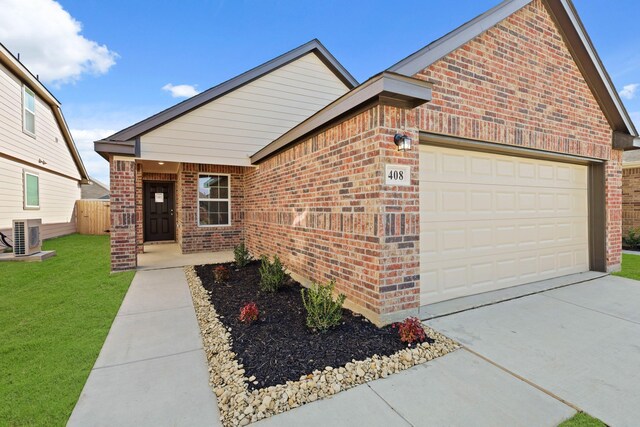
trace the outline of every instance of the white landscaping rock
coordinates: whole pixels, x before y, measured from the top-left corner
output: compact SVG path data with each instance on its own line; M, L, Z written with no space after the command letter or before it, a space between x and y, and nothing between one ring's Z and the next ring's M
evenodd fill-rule
M444 355L459 348L459 344L423 325L428 337L435 341L431 344L419 344L414 347L401 350L390 356L381 356L376 355L361 361L353 361L342 367L326 366L322 372L317 370L310 374L302 377L297 381L289 381L285 384L249 391L248 384L256 380L254 376L247 378L243 366L238 363L236 355L231 349L231 336L220 320L209 299L209 292L204 289L193 267L186 267L185 271L201 331L204 348L209 365L210 383L218 399L222 423L226 426L243 426L316 400L324 398L374 379L381 378Z

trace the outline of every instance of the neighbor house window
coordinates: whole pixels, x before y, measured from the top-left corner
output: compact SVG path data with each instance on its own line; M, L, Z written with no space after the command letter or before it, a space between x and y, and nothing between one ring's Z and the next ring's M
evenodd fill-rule
M230 225L230 179L229 175L208 174L200 174L198 181L199 226L221 226Z
M25 209L36 209L40 207L39 200L39 176L33 173L24 171L24 205Z
M32 135L35 135L35 94L28 87L24 86L23 95L23 127L24 131Z

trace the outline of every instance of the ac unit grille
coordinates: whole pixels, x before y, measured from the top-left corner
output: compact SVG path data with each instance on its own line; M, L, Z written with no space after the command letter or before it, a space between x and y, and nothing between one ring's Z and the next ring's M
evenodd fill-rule
M13 250L15 255L26 255L25 228L25 222L14 222L14 241L13 246L14 246Z
M33 249L39 246L40 244L40 228L39 226L35 226L33 227L29 227L29 232L28 236L29 240L29 249Z

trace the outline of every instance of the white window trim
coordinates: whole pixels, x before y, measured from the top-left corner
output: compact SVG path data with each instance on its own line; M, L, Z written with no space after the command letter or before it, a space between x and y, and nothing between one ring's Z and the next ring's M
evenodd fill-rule
M22 125L23 123L22 129L24 133L32 137L36 138L36 110L35 112L36 106L36 97L35 92L25 85L23 85L22 98ZM32 113L34 118L34 132L29 131L26 127L26 113L28 112ZM25 99L25 95L27 91L33 96L34 100L34 110L32 111L27 109Z
M24 170L23 173L23 208L26 210L40 210L40 187L39 174L30 171ZM28 205L27 190L27 176L35 176L38 180L38 205Z
M199 228L210 228L229 227L232 225L231 210L231 175L223 173L213 173L199 173L198 175L197 190L198 194L197 201L197 224ZM216 224L202 225L200 219L200 209L199 204L201 200L204 201L217 201L228 202L228 224ZM201 199L199 191L199 179L204 176L228 176L228 198L224 199L219 199L209 198Z

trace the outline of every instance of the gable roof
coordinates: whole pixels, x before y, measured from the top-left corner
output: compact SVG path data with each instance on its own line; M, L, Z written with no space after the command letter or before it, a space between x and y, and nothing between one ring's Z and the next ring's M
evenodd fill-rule
M635 137L624 139L626 148L640 147L637 131L595 49L583 25L571 0L542 0L556 24L568 48L613 130ZM496 6L390 67L387 71L412 76L465 44L519 10L531 3L534 0L506 0Z
M226 94L267 74L310 53L315 53L318 57L345 85L349 89L353 88L359 83L316 38L265 63L177 104L148 118L95 143L116 142L129 142L143 134L152 130Z
M91 184L83 184L81 187L81 199L109 199L110 195L110 191L109 186L91 177Z
M61 104L47 88L0 42L0 63L4 64L10 71L31 89L44 101L48 104L52 111L81 177L82 181L89 182L89 177L78 151L61 110Z

